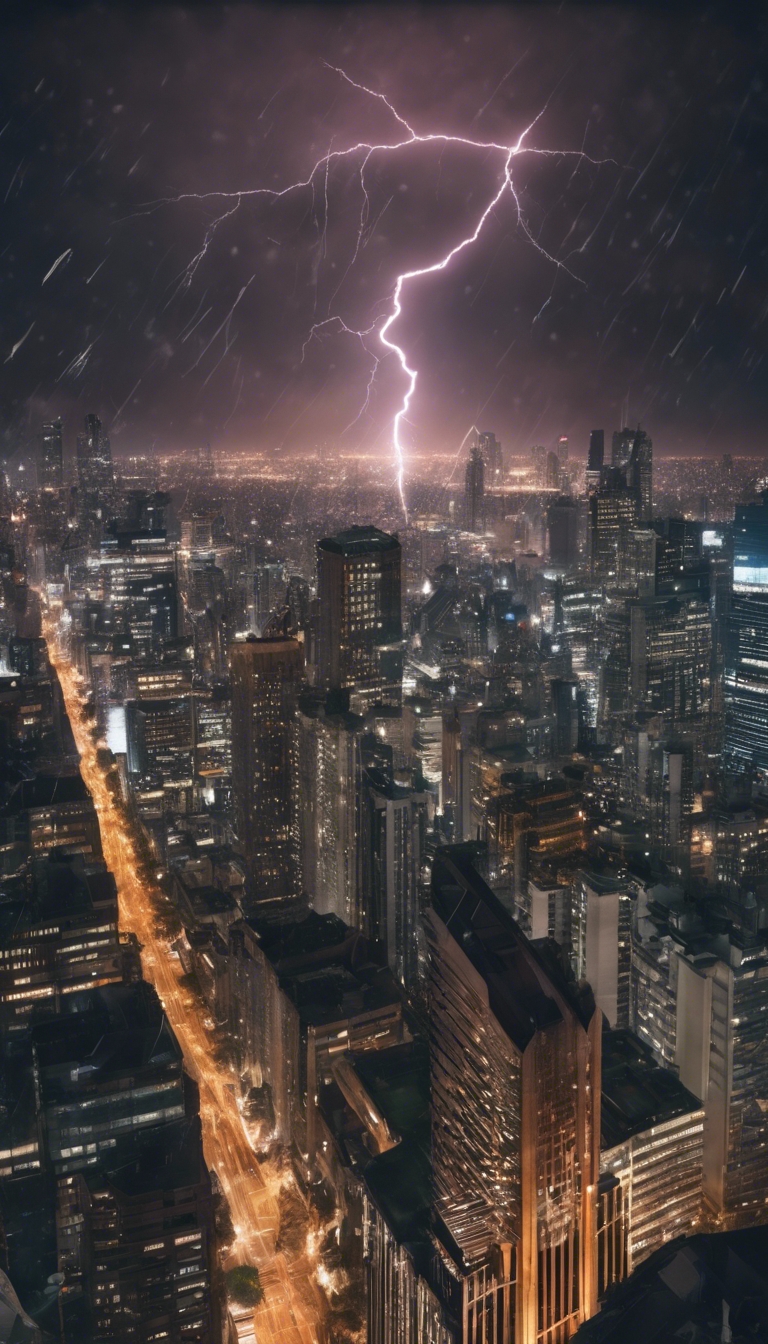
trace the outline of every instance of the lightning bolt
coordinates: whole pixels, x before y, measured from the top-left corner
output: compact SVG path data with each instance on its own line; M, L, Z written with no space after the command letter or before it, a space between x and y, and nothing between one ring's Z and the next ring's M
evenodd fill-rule
M393 354L405 379L405 390L392 422L392 440L398 492L406 523L408 518L405 490L406 447L401 433L417 388L419 373L410 361L404 346L395 337L394 329L403 312L404 293L416 280L447 270L454 258L477 242L488 220L507 195L513 200L517 225L533 248L553 266L581 284L586 283L536 240L525 218L512 175L513 160L524 154L547 158L572 158L598 166L609 163L620 168L614 159L595 159L581 150L548 149L530 146L525 142L548 108L548 101L511 145L436 132L419 134L384 94L352 79L342 68L331 65L327 67L353 88L382 103L404 134L398 139L376 143L361 140L345 148L330 148L313 166L307 177L280 188L256 187L230 192L185 193L146 204L143 214L165 205L191 200L235 201L235 205L210 223L200 250L183 273L183 284L188 286L206 254L219 224L236 210L244 198L264 196L276 201L302 189L315 190L316 175L323 173L325 200L325 224L327 228L328 175L333 162L360 157L359 175L362 197L354 254L335 293L337 294L363 246L370 213L370 198L364 174L374 154L393 154L411 145L456 145L501 157L502 163L496 187L471 230L438 259L428 265L398 274L389 301L389 313L375 318L369 327L359 330L351 327L336 313L313 325L302 348L302 363L309 343L331 329L355 337L373 362L362 407L348 429L367 411L381 360ZM380 357L370 350L365 338L375 335L384 352Z

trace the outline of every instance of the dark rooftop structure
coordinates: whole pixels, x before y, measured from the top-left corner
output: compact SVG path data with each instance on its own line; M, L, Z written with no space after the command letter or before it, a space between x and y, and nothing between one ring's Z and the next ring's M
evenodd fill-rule
M600 1312L580 1328L574 1337L574 1344L676 1344L677 1340L700 1344L720 1344L727 1339L734 1344L751 1344L768 1339L768 1225L747 1230L691 1237L670 1242L645 1261L627 1280L612 1291ZM731 1333L724 1332L726 1322Z
M446 847L436 852L432 873L431 899L433 908L487 985L491 1009L500 1024L520 1049L524 1049L537 1031L561 1020L561 1010L551 992L552 988L568 1001L586 1028L595 1008L590 994L579 993L552 958L533 945L477 872L461 847Z
M175 1064L181 1072L182 1053L154 988L144 981L129 986L113 985L71 996L70 1011L34 1027L33 1036L39 1070L44 1079L43 1090L47 1104L69 1101L102 1084L109 1084L117 1077L144 1069Z
M280 975L281 988L295 1004L303 1025L315 1027L336 1022L343 1018L354 1017L400 1003L401 997L389 968L368 964L354 968L354 972L346 967L334 965L313 967L301 972Z
M252 919L247 921L258 934L259 945L270 962L280 971L299 964L306 958L323 961L332 949L339 949L352 942L360 942L360 936L334 914L320 914L315 911L309 911L305 918L275 924Z
M26 931L55 921L61 929L76 926L96 910L117 909L117 891L114 877L101 861L86 863L80 854L63 854L54 850L45 857L33 862L31 888L17 894L12 888L6 900L0 900L0 946L5 946L23 936Z
M430 1101L429 1056L426 1042L418 1039L388 1050L353 1056L353 1066L366 1092L394 1135L399 1139L395 1146L373 1158L364 1171L365 1182L373 1199L399 1243L413 1243L425 1237L430 1223L433 1188L430 1148Z
M690 1112L701 1110L701 1104L673 1073L657 1065L649 1049L631 1032L624 1030L604 1030L603 1034L602 1057L602 1086L601 1141L603 1149L610 1149L640 1133Z
M399 550L400 544L396 536L392 536L372 526L354 526L339 532L333 537L321 539L317 548L349 557L359 554L366 554L376 550L383 552Z
M28 809L35 809L70 803L91 801L91 796L79 772L55 775L37 774L31 779L21 781L6 802L2 810L9 814Z

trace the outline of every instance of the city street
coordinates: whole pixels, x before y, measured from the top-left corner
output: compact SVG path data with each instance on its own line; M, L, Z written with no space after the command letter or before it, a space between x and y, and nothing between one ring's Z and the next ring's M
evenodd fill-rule
M154 932L154 910L138 875L133 839L120 811L114 806L88 725L81 722L83 699L79 674L56 653L55 628L49 624L46 629L50 656L57 673L80 757L82 776L93 797L99 816L105 861L115 877L118 888L121 930L134 932L142 945L142 962L145 978L155 986L184 1054L186 1067L199 1086L205 1158L210 1169L215 1171L229 1203L236 1236L223 1268L249 1262L259 1269L265 1292L264 1302L254 1314L256 1344L316 1344L321 1338L322 1297L308 1256L290 1266L275 1246L279 1222L277 1197L281 1178L266 1165L260 1166L245 1133L236 1098L233 1073L213 1060L209 1038L197 1004L179 982L181 966L172 950Z

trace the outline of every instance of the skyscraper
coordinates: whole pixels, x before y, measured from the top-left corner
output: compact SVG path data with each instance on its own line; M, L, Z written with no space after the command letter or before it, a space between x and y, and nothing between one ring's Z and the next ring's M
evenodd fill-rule
M586 479L587 488L590 490L599 487L604 461L604 429L593 429L590 434Z
M748 504L737 507L735 521L732 595L726 640L724 685L725 705L725 754L730 765L734 768L768 770L768 490L761 504Z
M567 496L561 496L550 503L547 510L547 521L549 537L549 553L552 564L564 568L569 568L576 564L578 557L578 533L579 513L576 501Z
M478 434L477 443L485 463L487 484L492 486L501 484L503 477L503 466L502 447L493 432L485 431Z
M401 549L398 539L375 528L354 526L317 544L318 580L318 686L324 690L347 689L354 693L355 702L400 704L402 692Z
M432 1145L438 1211L462 1254L465 1340L515 1340L515 1344L567 1340L596 1309L596 1196L599 1171L601 1016L590 996L572 993L561 973L531 944L458 848L439 850L433 863L431 907L425 917L430 963L430 1027L432 1047Z
M360 927L360 817L362 774L361 738L366 727L366 719L348 712L349 695L344 693L330 693L324 697L309 689L299 701L299 766L302 830L302 862L304 882L314 908L320 914L335 914L349 926Z
M638 426L634 439L628 469L628 484L638 492L640 503L640 517L642 521L649 521L653 516L653 468L652 441L649 435Z
M109 437L104 433L102 424L98 416L90 414L85 417L85 432L77 436L77 476L81 499L81 507L84 520L90 524L102 522L108 513L114 486L114 476Z
M63 483L63 424L60 418L52 422L43 424L42 433L42 470L41 477L43 489L59 489Z
M249 636L231 646L232 724L232 770L238 834L246 859L252 896L262 917L281 917L300 892L300 850L297 808L298 780L295 719L297 699L303 679L303 655L300 643L292 638L259 639Z
M560 489L562 485L562 478L560 460L556 452L550 452L547 454L546 467L546 487L552 489Z
M397 782L389 771L373 768L366 771L364 799L362 807L363 851L362 896L364 931L382 948L390 968L408 991L417 988L420 927L419 919L421 872L426 856L427 791Z
M465 481L465 527L470 532L480 532L484 531L485 517L484 491L485 475L485 466L482 453L479 445L475 444L471 449L466 468Z
M630 559L629 537L638 520L639 502L637 492L627 488L623 475L619 470L603 472L607 478L590 497L590 557L592 577L613 587L623 587L627 579Z
M652 441L647 433L638 426L636 430L626 427L619 431L614 431L612 441L612 467L623 472L628 486L638 492L639 504L639 518L643 521L649 520L653 515L652 496Z
M663 713L670 724L690 719L707 711L710 703L711 647L711 619L708 599L694 594L633 599L629 604L630 628L630 688L635 707L644 710Z

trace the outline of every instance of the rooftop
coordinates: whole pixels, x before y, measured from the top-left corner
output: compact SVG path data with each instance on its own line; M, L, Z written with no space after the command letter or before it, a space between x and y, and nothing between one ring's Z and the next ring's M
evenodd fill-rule
M547 963L476 871L460 847L447 846L437 851L432 870L431 900L433 908L487 985L491 1010L509 1037L522 1052L536 1032L558 1023L570 1008L586 1028L594 1010L594 1002L577 993L555 966Z
M601 1141L603 1149L609 1149L655 1126L692 1112L701 1110L701 1104L670 1070L659 1067L644 1044L627 1030L604 1031L603 1035L602 1075Z
M155 990L144 981L128 986L114 985L69 996L68 1012L33 1027L33 1039L47 1105L74 1100L85 1091L137 1070L176 1065L181 1070L182 1054Z
M24 937L27 931L53 921L62 929L78 924L97 908L113 905L115 919L117 911L117 891L114 877L99 860L86 864L81 855L70 855L53 849L45 858L35 860L32 866L32 888L0 902L0 946L8 946Z
M723 1302L729 1303L733 1344L768 1339L768 1227L764 1226L747 1230L680 1238L665 1245L643 1263L626 1281L614 1288L601 1310L574 1335L574 1344L670 1344L674 1341L695 1340L703 1344L722 1344Z
M319 550L350 557L376 552L382 553L390 551L400 550L400 543L397 537L386 533L372 526L354 526L338 533L333 537L324 538L318 544Z
M51 775L37 774L31 779L21 781L16 788L2 810L6 813L12 814L27 809L33 809L69 803L91 801L91 796L80 774L76 773Z

